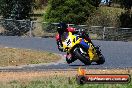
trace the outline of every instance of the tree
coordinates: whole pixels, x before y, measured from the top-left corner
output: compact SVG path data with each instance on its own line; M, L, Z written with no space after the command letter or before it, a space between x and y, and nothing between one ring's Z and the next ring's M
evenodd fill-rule
M37 9L43 9L43 6L47 6L48 0L33 0L34 4L34 8Z
M98 6L99 7L100 2L101 4L101 0L92 0L92 3L91 4L96 7L96 10Z
M3 22L3 26L7 31L8 32L3 34L12 35L21 35L28 31L29 31L30 25L29 26L30 22L29 21L25 21L24 25L22 22L16 20L19 20L30 19L30 17L29 13L31 12L32 8L32 2L34 1L30 0L0 0L0 13L3 17L5 19L13 19L9 21L10 20L6 20ZM25 26L22 26L23 25Z
M32 8L32 0L0 0L0 13L3 17L4 18L9 18L19 20L25 19L29 18L29 13L31 12Z
M112 0L113 3L119 4L120 2L120 0Z
M127 27L128 29L128 27L132 28L132 17L131 10L132 4L132 0L120 0L121 7L125 8L126 11L120 15L120 21L121 25L119 26L123 27Z
M130 10L132 6L132 0L112 0L115 2L120 3L121 7L123 7L127 10Z
M123 12L120 16L120 27L132 28L132 14L129 14L129 12L127 13L126 11L124 14Z
M82 24L85 23L90 14L91 13L95 10L95 6L92 5L92 0L49 0L48 4L48 8L47 10L45 15L44 13L44 17L45 21L52 22L60 22L62 21L68 23Z
M106 0L106 4L108 4L108 0Z

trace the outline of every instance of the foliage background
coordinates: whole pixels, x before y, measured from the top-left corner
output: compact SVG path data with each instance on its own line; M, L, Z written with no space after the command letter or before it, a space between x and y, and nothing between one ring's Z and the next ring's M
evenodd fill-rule
M30 17L29 14L31 12L32 8L32 2L34 1L30 0L0 0L0 14L4 17L2 18L10 19L8 18L13 19L20 20L29 18Z
M95 6L93 5L94 3L90 0L82 0L84 1L76 0L49 0L48 4L48 8L45 15L44 16L44 20L50 22L60 22L62 21L68 23L81 24L85 23L90 14L91 13L95 11Z
M101 26L112 27L110 26L119 27L121 25L120 21L120 17L121 13L125 12L124 11L123 9L110 7L101 7L93 13L88 17L87 24L89 26L95 26L96 25Z

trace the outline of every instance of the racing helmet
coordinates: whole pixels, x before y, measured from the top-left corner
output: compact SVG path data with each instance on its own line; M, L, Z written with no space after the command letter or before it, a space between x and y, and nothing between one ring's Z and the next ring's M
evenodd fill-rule
M68 27L66 23L61 22L61 24L60 22L57 26L57 29L58 33L64 33L67 29Z

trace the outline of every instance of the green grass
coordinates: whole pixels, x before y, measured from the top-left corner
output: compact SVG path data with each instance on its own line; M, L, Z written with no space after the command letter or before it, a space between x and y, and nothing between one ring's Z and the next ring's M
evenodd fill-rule
M31 80L27 82L26 80L26 82L22 81L16 81L16 80L6 83L0 83L0 88L132 88L132 82L128 84L89 84L79 85L76 83L76 79L74 77L69 79L70 78L66 77L54 76L56 77L47 78L43 78Z

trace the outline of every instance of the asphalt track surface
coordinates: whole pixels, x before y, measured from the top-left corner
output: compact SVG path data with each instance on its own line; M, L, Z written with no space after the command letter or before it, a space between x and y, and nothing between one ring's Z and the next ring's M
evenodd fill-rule
M98 69L115 68L132 68L132 42L113 41L105 41L93 40L93 41L95 45L99 45L102 51L101 51L105 58L106 58L106 62L102 65L97 65L96 63L92 63L92 65L86 66L85 66L78 60L69 65L70 64L67 64L64 58L56 63L42 64L36 65L32 65L16 67L0 67L0 70L13 70L17 71L26 70L38 70L55 69L74 69L79 67L80 66L84 67L85 68L90 68L90 69L94 68ZM47 51L64 55L64 53L59 52L57 48L55 39L53 38L42 38L24 37L6 36L0 36L0 45L2 46L18 48L23 48L37 50Z

